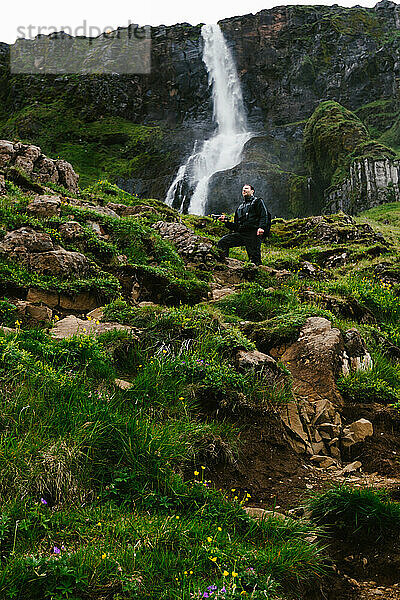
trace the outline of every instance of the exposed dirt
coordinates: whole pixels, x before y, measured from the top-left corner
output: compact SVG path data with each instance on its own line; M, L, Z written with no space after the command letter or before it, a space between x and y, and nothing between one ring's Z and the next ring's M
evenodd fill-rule
M397 412L381 405L347 405L343 411L343 418L349 422L362 417L371 420L374 426L374 435L352 450L352 454L347 457L349 461L359 459L363 464L362 471L343 475L340 468L321 469L311 464L307 456L296 454L285 441L285 433L279 418L274 414L260 415L252 419L248 417L240 437L242 445L239 462L233 466L218 466L210 476L217 487L226 490L227 495L242 497L248 491L251 495L249 505L269 509L274 508L279 512L302 517L301 505L311 493L323 491L335 483L344 483L356 487L366 486L386 489L393 500L400 501L400 417ZM329 538L327 554L334 564L334 574L325 580L320 589L304 591L304 600L367 600L380 598L384 600L400 600L400 540L387 541L355 548L344 540Z

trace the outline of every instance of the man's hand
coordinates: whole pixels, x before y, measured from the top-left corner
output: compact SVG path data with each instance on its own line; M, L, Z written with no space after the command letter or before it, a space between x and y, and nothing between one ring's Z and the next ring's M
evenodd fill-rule
M264 229L260 228L258 228L257 232L257 236L260 236L264 234Z

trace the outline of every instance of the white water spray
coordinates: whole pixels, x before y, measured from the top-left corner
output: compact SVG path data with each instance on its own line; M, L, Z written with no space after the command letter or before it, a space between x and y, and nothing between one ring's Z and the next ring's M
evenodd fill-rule
M232 168L239 163L244 144L254 135L248 130L246 116L240 84L232 54L226 44L221 30L218 25L203 25L201 32L204 41L203 60L207 68L209 85L212 85L213 109L213 117L217 124L217 128L214 135L203 143L201 150L197 152L197 141L190 157L179 169L175 178L168 191L165 201L171 207L173 203L177 208L182 209L187 198L191 194L188 212L192 214L204 214L206 205L209 180L214 173Z

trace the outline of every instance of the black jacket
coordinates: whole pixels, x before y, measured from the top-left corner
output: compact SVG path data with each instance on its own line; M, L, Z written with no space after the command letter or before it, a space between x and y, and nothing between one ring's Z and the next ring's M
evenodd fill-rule
M232 231L243 233L249 233L256 232L258 228L267 229L268 217L266 208L262 199L254 196L244 198L236 210L235 213L233 222L225 222L225 225Z

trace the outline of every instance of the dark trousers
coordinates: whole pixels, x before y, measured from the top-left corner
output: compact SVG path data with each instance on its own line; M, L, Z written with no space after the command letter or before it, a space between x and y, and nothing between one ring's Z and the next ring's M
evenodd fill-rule
M249 260L257 265L261 265L261 244L262 242L261 237L256 235L256 232L242 233L234 232L236 233L231 233L224 236L219 240L217 245L224 253L227 258L229 255L229 248L241 246L245 246L249 259Z

